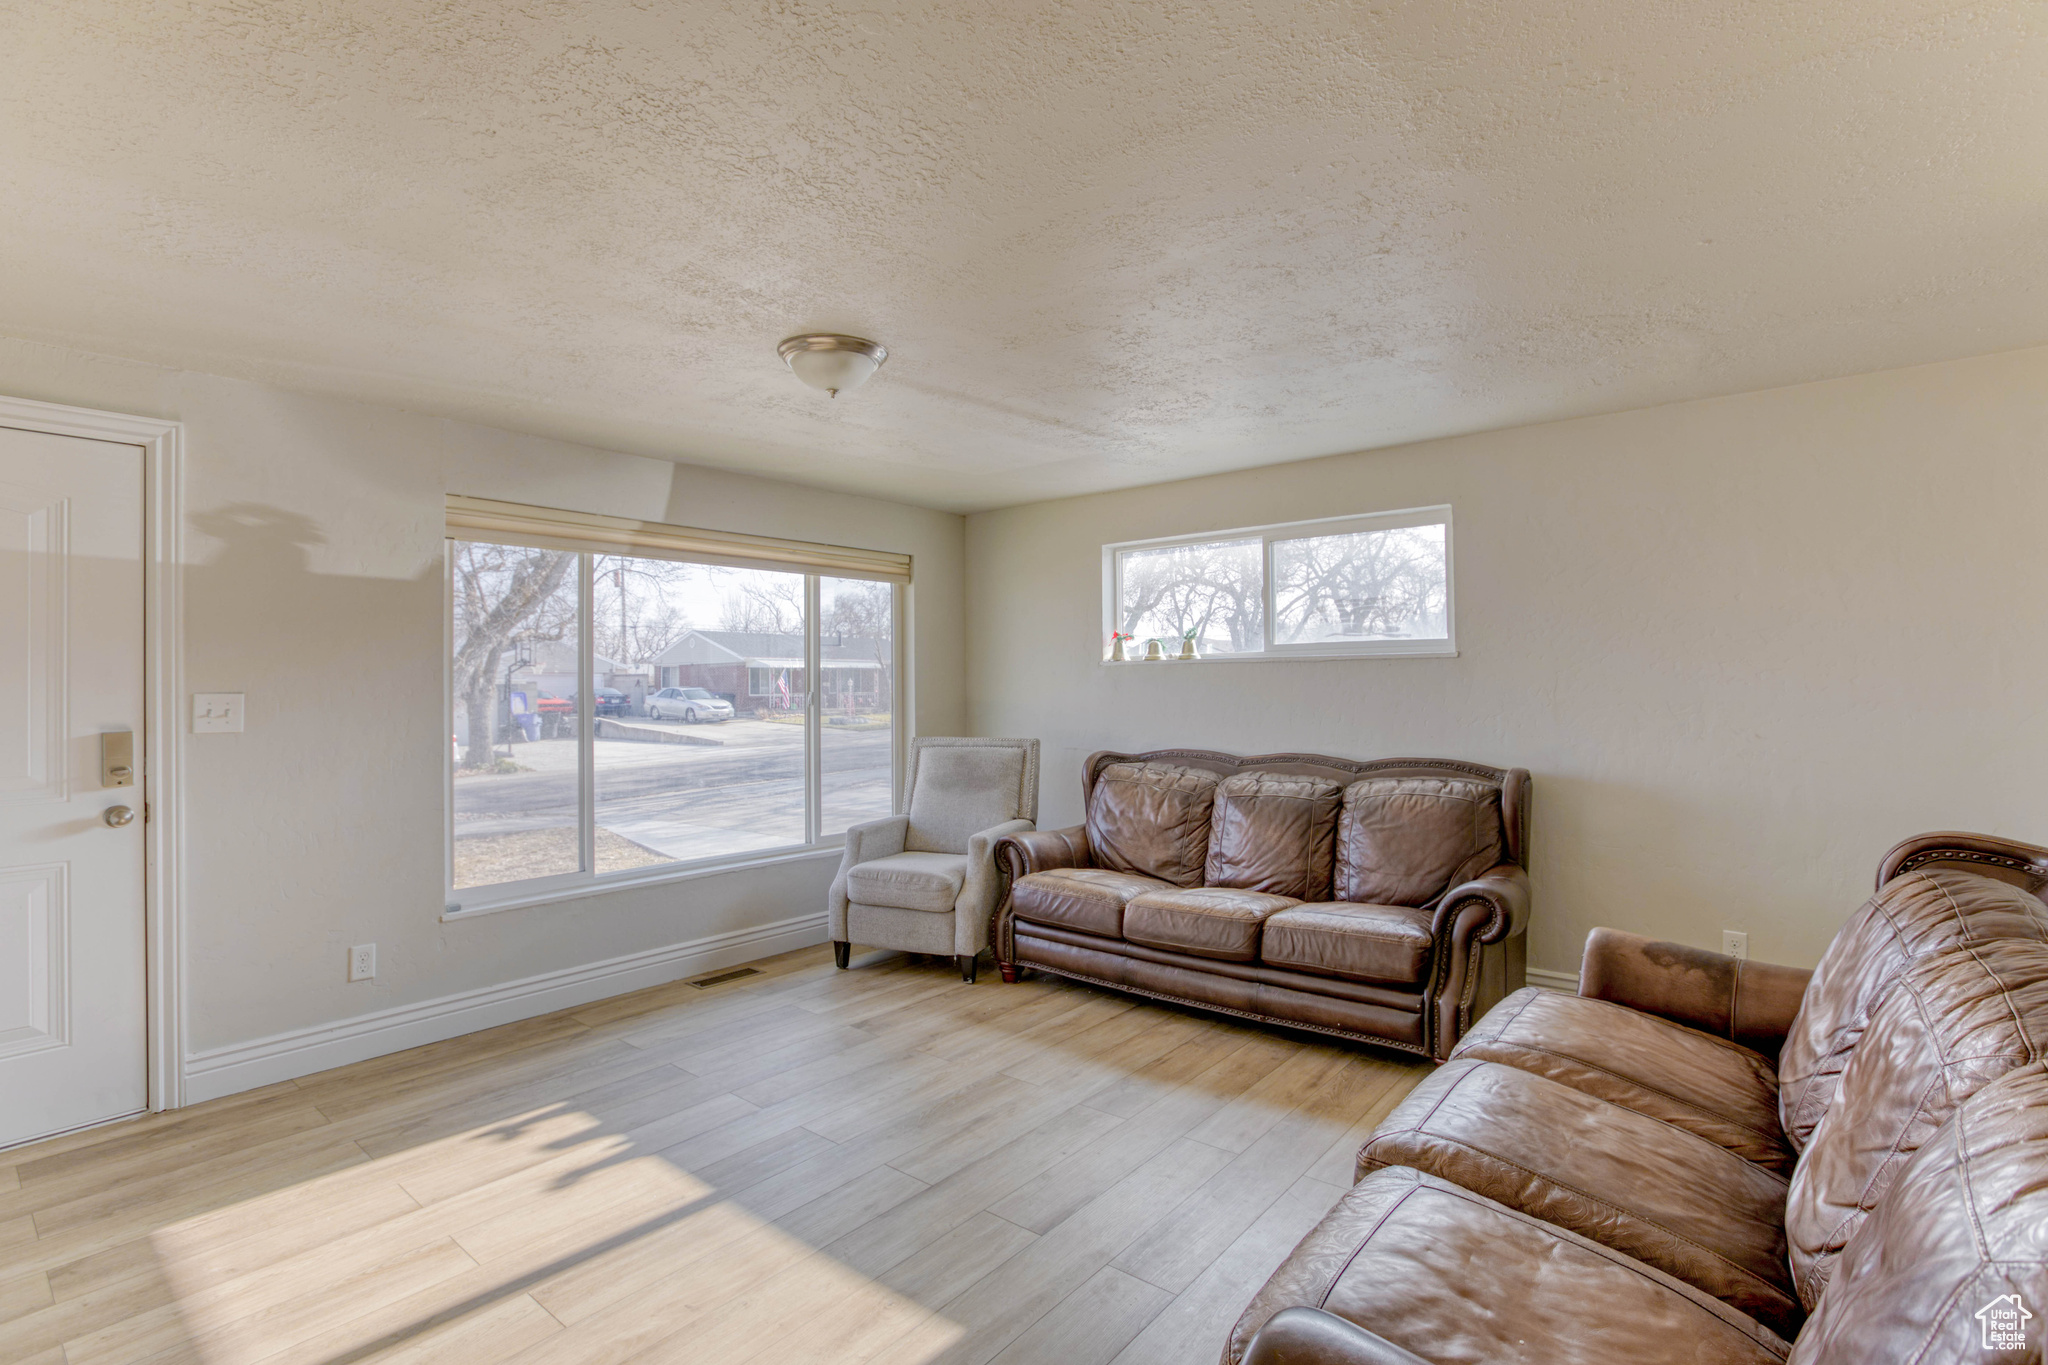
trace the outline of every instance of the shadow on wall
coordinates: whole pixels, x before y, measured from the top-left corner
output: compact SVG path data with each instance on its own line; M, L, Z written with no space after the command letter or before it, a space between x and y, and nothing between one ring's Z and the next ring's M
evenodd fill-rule
M195 988L204 992L209 971L281 970L328 953L327 930L360 915L363 896L398 897L397 912L439 911L443 742L441 578L436 557L411 579L314 572L310 554L328 541L320 526L306 515L258 503L238 503L188 515L190 528L220 543L215 554L183 571L185 668L187 690L246 692L246 733L186 737L188 810ZM271 1032L275 1022L220 1020L195 1045ZM403 959L386 962L386 976L403 971Z

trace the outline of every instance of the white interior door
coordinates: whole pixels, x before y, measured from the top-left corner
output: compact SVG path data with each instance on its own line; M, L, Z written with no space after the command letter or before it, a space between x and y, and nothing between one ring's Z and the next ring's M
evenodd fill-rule
M145 839L142 766L144 705L143 451L138 447L0 427L0 1147L139 1111L146 1105ZM133 786L111 786L103 772L104 735L131 734Z

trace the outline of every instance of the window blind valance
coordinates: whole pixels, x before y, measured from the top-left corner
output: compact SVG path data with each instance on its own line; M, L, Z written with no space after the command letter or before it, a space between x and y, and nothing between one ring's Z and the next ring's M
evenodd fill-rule
M450 494L446 501L446 532L454 538L557 549L685 560L731 567L775 569L904 584L911 582L911 557L904 554L670 525L587 513L570 512Z

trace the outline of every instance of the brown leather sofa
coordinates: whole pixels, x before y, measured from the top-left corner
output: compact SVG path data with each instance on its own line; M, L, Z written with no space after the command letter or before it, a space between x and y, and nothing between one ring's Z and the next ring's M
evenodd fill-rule
M1502 1000L1368 1138L1358 1157L1358 1182L1274 1273L1239 1321L1222 1356L1226 1365L1432 1365L1507 1361L1711 1365L1863 1365L2042 1360L2048 1296L2048 848L1946 832L1903 842L1882 862L1877 893L1843 926L1815 971L1760 965L1602 929L1588 939L1578 997L1527 989Z
M1005 837L996 846L1010 883L996 914L991 938L1004 981L1029 968L1179 1003L1376 1043L1442 1059L1472 1019L1522 984L1529 896L1526 863L1528 772L1449 760L1397 759L1362 762L1301 753L1250 757L1177 749L1133 754L1097 752L1084 768L1084 825Z

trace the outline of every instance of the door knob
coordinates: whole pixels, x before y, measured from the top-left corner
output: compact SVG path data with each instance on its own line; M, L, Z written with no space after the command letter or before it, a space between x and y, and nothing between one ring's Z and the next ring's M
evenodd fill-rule
M103 813L103 820L110 827L119 828L132 823L135 818L135 813L131 808L124 805L118 805L107 808Z

